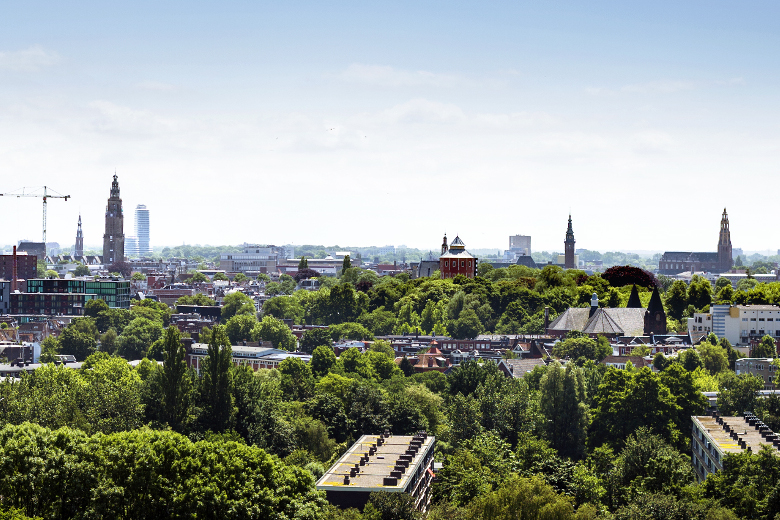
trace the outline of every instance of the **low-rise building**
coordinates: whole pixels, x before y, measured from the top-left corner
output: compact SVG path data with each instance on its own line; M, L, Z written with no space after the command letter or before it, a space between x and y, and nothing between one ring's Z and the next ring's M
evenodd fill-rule
M764 385L763 390L773 390L776 388L775 383L775 378L777 367L773 362L774 360L770 358L741 358L736 360L735 365L735 372L737 375L744 374L750 374L761 378Z
M733 345L756 345L764 335L770 335L780 342L780 306L774 305L711 305L710 313L694 314L693 322L689 321L689 330L700 325L696 320L698 316L702 318L701 326L704 327L709 318L712 324L712 332L719 338L725 338Z
M290 357L297 357L308 363L311 359L311 356L303 353L295 353L273 348L269 342L266 347L264 341L264 346L248 346L242 345L236 346L232 346L232 361L235 366L249 366L253 370L277 368L281 362ZM204 361L208 356L208 345L203 343L193 343L185 342L185 347L187 354L187 364L199 373Z
M776 456L780 445L780 437L773 432L750 412L745 412L744 417L720 417L715 413L711 416L692 416L692 463L699 481L704 481L708 474L723 470L724 458L729 454L740 453L744 451L757 452L764 446L770 446Z
M435 438L424 432L411 436L394 436L387 432L380 435L365 435L358 439L316 483L316 489L326 492L326 497L330 503L343 508L353 507L363 510L372 492L407 493L415 499L415 506L419 511L426 512L430 501L430 485L435 475L433 470L434 458Z

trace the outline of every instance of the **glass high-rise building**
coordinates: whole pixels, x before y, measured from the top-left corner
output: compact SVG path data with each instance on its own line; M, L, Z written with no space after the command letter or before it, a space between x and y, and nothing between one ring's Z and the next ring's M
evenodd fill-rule
M149 211L143 203L136 206L135 213L135 228L137 240L137 246L138 256L142 257L147 256L151 253L149 227L150 223L149 216Z

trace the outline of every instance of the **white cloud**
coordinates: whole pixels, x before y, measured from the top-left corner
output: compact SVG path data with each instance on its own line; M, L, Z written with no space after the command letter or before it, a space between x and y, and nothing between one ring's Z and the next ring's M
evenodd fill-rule
M0 51L0 70L24 71L26 72L39 70L40 68L52 65L59 60L59 55L53 52L48 51L40 46L33 46L27 49L16 51Z

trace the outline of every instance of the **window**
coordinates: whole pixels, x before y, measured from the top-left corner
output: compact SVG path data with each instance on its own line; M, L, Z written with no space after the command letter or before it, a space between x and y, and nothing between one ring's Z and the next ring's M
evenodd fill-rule
M771 322L773 321L773 318L767 318L766 321Z
M756 318L750 318L750 321L756 321Z
M765 319L763 318L759 318L758 321L765 321Z
M744 322L746 322L749 320L746 318L742 318L743 323Z

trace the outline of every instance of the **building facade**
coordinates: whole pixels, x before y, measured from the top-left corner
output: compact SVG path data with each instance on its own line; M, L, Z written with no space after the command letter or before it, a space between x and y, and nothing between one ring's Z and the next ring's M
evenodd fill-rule
M773 364L773 358L738 358L735 363L735 372L737 375L742 374L748 374L760 377L764 385L763 390L776 390L775 379L777 366Z
M569 269L573 269L577 267L577 261L575 257L575 241L573 232L571 215L569 215L567 232L564 244L565 246L565 251L564 268Z
M117 175L114 173L110 196L107 203L105 218L105 230L103 244L103 264L107 266L115 263L124 261L125 256L124 250L123 212Z
M682 272L725 272L733 267L732 248L728 215L724 207L720 228L717 252L665 252L660 259L658 274L678 274Z
M465 245L461 239L457 236L448 247L445 234L442 249L442 254L439 259L439 270L443 279L452 278L460 274L473 279L476 275L478 259L465 250Z
M220 269L229 272L242 273L252 275L256 275L260 273L271 273L276 271L281 251L277 248L273 246L244 245L242 253L225 253L220 255ZM316 263L311 258L310 263ZM297 270L297 261L296 259L295 264Z
M150 242L150 222L149 211L145 205L141 204L136 206L135 213L135 235L137 239L138 256L144 257L149 255L151 253Z
M688 319L688 329L690 333L699 332L704 333L712 331L719 339L726 338L733 346L747 346L757 344L765 334L772 336L776 342L780 342L780 306L774 305L735 305L721 304L719 305L710 305L710 313L696 313L693 317Z
M0 255L0 277L6 280L12 281L14 274L14 260L16 263L16 278L24 280L37 277L37 256L25 253L21 253L17 251L16 255Z
M27 279L26 288L26 293L42 297L47 294L87 294L103 300L112 308L130 309L130 281L120 280L65 279L36 279Z

